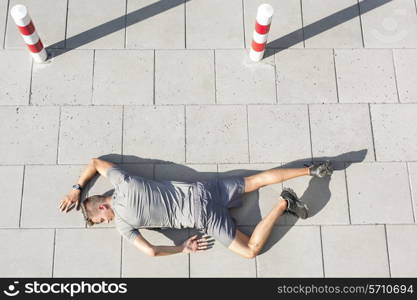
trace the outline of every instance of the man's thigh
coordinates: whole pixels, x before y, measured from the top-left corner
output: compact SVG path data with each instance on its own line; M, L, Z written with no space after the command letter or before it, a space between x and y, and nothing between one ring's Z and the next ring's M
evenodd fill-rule
M262 181L259 175L257 174L254 175L243 177L244 181L244 193L247 193L255 191L262 187L263 185Z

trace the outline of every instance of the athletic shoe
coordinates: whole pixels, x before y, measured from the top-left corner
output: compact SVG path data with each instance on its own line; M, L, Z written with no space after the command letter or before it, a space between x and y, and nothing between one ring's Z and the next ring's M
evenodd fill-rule
M288 188L284 188L281 194L281 198L285 200L287 200L287 209L284 211L290 213L300 218L305 219L308 217L308 208L306 204L300 201L298 197L294 191L292 189Z
M320 178L322 178L326 176L331 176L333 172L333 168L331 162L329 161L327 161L323 163L314 163L310 165L304 165L309 168L309 174L310 176L314 176Z

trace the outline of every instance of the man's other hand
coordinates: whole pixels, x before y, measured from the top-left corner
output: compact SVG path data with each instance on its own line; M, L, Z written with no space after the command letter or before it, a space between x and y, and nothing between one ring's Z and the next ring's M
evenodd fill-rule
M181 252L188 253L196 252L200 251L207 250L209 244L206 237L202 237L199 239L198 240L198 235L194 235L188 239L182 244L183 248L183 251Z
M61 212L67 212L71 210L76 206L77 208L77 210L79 210L80 198L81 191L79 190L73 190L67 194L59 203L59 208Z

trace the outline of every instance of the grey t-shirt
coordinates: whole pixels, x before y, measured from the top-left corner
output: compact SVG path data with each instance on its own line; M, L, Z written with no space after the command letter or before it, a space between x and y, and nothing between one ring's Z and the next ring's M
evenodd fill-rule
M118 230L126 239L132 242L140 234L138 228L192 228L196 225L194 214L195 184L177 181L156 181L139 176L134 176L129 174L118 166L114 166L107 169L107 177L115 188L114 193L112 197L113 207L115 214L115 223Z

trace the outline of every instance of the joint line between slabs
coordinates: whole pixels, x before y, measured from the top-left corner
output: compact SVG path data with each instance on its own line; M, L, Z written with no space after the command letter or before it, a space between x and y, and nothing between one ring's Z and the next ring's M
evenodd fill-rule
M303 8L302 1L304 0L300 0L300 5L301 21L302 34L303 44L303 48L305 48L305 40L304 25Z
M274 75L275 91L275 95L276 99L275 100L275 104L277 105L279 104L278 97L278 75L277 70L276 55L277 51L273 49L270 49L270 52L271 50L273 54L274 70Z
M124 105L122 105L122 122L121 127L122 125L121 131L122 129L121 136L121 162L124 163L124 150L123 146L124 140L124 120L125 116Z
M337 99L337 103L340 103L339 96L338 82L337 77L337 76L336 57L335 59L336 53L334 47L333 49L333 61L334 67L335 81L336 91Z
M69 0L67 0L66 13L65 29L64 36L64 49L68 48L67 47L67 37L68 23L69 7Z
M191 278L191 260L190 253L187 254L188 258L188 278ZM191 236L191 232L190 229L187 229L188 236Z
M92 69L91 86L91 90L90 105L94 106L94 84L95 66L96 55L96 51L94 48L93 53Z
M343 162L344 166L345 167L343 171L344 171L345 183L346 193L348 210L349 224L352 225L351 218L350 206L349 195L348 182L347 177L346 164L347 163Z
M244 0L241 1L242 5L242 12L243 28L243 44L244 42L243 48L246 49L246 39L245 22L245 13L244 4Z
M56 244L56 228L54 228L54 232L53 245L52 264L51 276L53 279L54 275L55 260Z
M376 163L377 159L376 154L376 149L374 133L372 118L371 107L371 106L368 102L369 120L370 118L371 133L373 146L374 156L374 160Z
M413 195L412 191L413 191L412 185L411 176L409 169L409 164L410 163L406 162L407 173L409 185L409 190L411 202L413 218L414 223L416 223L416 215L413 199ZM416 200L417 202L417 199L415 199Z
M388 262L387 260L388 265L389 277L392 277L391 270L390 262L390 258L388 244L387 231L386 224L383 224L384 228L386 247L387 256Z
M151 105L156 105L156 51L154 48L153 53L153 104Z
M245 105L246 111L246 117L247 133L247 140L248 156L248 162L251 163L250 148L250 142L249 125L249 110L248 105Z
M320 224L319 228L320 238L321 252L322 262L323 278L327 277L326 276L325 270L324 255L323 241L322 234L322 227Z
M395 60L394 54L394 50L392 48L391 50L392 62L394 73L394 78L396 90L397 98L397 103L401 103L400 98L398 85L397 74Z
M58 127L57 144L56 159L56 163L58 166L59 162L59 152L60 140L60 136L61 120L62 108L63 107L59 106L59 110Z
M186 105L184 105L184 161L186 164L187 160L187 132L186 127L187 129L186 116Z
M360 7L360 2L361 1L357 0L358 12L360 14L358 14L360 26L361 32L362 43L362 47L365 48L364 37L364 32L362 22L362 15Z
M309 132L310 148L311 161L312 160L314 160L313 151L312 137L311 122L310 111L310 107L308 103L307 105L307 114L308 118Z
M121 243L120 252L121 250L120 255L120 278L122 278L123 261L123 238L121 235L120 239Z
M217 104L217 82L216 65L216 50L213 50L213 54L214 70L214 97L215 103L213 104Z
M22 215L23 203L23 199L24 189L25 179L26 167L24 164L23 169L22 182L22 186L20 199L20 203L19 220L19 228L21 228Z
M6 35L8 26L8 22L10 5L10 0L8 0L7 3L6 10L5 27L3 34L3 38L2 49L5 49L6 39Z
M127 14L128 0L125 0L125 8L124 25L124 49L126 49L127 39Z
M28 103L29 107L31 105L32 91L33 72L34 66L34 61L32 57L31 61L30 76L30 77L28 94Z
M186 22L187 24L186 11L186 4L188 0L185 0L184 3L184 48L187 49L187 29Z

